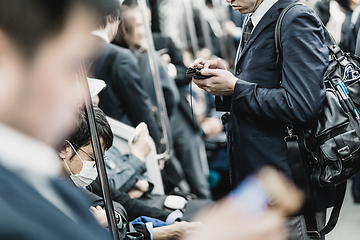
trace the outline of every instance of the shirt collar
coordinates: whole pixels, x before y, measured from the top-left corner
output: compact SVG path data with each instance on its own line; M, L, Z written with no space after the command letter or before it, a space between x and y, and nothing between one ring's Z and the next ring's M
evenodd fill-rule
M252 21L254 28L255 30L255 28L262 18L267 12L278 0L264 0L255 11L252 15Z
M20 175L24 175L33 174L52 177L56 177L60 174L61 168L59 157L57 153L54 149L42 142L5 125L0 123L0 164Z
M91 33L94 35L99 37L103 39L108 43L110 43L109 37L103 32L99 31L92 31Z

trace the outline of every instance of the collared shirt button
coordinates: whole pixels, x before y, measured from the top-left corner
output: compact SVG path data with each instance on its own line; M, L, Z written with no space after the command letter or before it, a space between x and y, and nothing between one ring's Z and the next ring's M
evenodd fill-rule
M239 67L236 71L236 75L240 75L242 72L242 71Z

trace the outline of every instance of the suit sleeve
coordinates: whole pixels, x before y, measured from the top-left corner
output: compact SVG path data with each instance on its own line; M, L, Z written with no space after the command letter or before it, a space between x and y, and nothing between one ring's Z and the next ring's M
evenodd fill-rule
M159 143L159 139L157 125L153 116L151 112L150 104L150 99L148 95L143 88L141 83L140 70L138 67L135 56L129 53L127 57L120 56L114 61L120 66L116 68L114 79L122 79L121 81L117 81L116 86L115 84L117 94L125 103L126 108L130 118L133 124L137 125L141 122L147 123L151 137L153 138L156 143Z
M146 216L162 220L162 221L166 221L167 218L169 214L166 212L157 208L148 206L139 201L140 200L129 198L131 197L127 194L119 191L115 189L109 189L111 190L112 200L119 203L126 209L128 216L128 220L131 221L140 216ZM97 180L96 180L91 183L92 190L93 192L94 193L99 196L102 196L102 193L99 181Z
M328 51L327 47L324 43L324 35L321 23L312 11L304 6L293 8L285 15L281 29L281 43L283 47L283 58L282 81L280 88L272 89L263 88L257 84L245 81L240 79L237 81L232 99L232 105L235 115L240 116L244 114L258 118L270 119L297 124L304 123L314 120L320 112L325 93L323 79L323 75L328 64Z

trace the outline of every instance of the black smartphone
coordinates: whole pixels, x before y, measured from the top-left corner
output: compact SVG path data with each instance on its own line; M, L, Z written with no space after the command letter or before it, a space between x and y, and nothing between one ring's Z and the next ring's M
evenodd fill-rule
M205 76L201 75L201 69L203 68L199 67L191 67L187 69L186 76L189 77L196 79L206 79L212 76Z

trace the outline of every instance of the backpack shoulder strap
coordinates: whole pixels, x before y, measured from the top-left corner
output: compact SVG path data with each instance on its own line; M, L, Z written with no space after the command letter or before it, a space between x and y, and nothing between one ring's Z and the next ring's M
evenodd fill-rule
M284 8L280 14L276 23L274 35L275 39L275 45L277 57L276 60L276 64L279 75L281 77L282 63L283 58L282 54L281 35L281 27L283 19L286 13L292 8L298 5L304 5L303 3L299 2L293 2L285 8ZM342 54L342 52L340 48L336 43L335 39L333 37L328 31L322 22L320 21L322 25L323 31L324 29L325 42L331 54L339 58ZM360 8L359 11L360 13Z
M305 220L307 230L307 234L311 237L320 237L325 235L331 231L335 226L339 217L341 207L344 199L346 187L346 182L340 184L336 186L335 197L335 203L329 220L325 227L319 231L317 225L315 214L315 210L312 199L312 191L304 168L297 137L289 135L291 136L284 139L286 143L287 147L289 162L294 181L304 191L306 198L305 204L302 210ZM286 6L280 14L275 26L275 44L277 57L276 64L279 75L281 78L282 70L282 59L281 32L281 24L286 13L292 8L298 5L303 5L299 1ZM339 57L342 55L342 51L337 45L335 41L324 25L322 24L324 30L325 42L329 49L332 56Z

